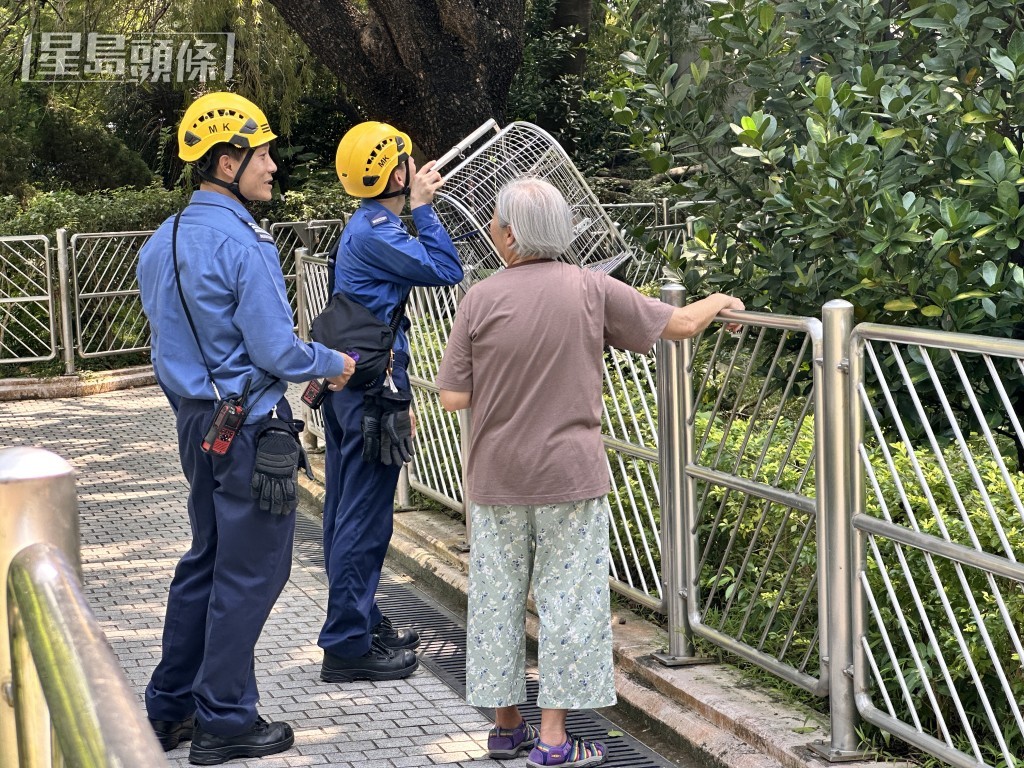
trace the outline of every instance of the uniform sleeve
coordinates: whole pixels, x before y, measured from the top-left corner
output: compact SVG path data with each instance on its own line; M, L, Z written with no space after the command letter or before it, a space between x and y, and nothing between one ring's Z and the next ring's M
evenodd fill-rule
M640 353L649 352L664 330L674 310L672 306L658 300L645 296L634 288L607 275L598 275L604 284L605 301L604 335L606 344L622 349Z
M469 332L472 289L467 294L460 303L438 372L435 383L441 389L459 392L473 392L473 365L471 340Z
M458 284L463 278L463 269L456 249L447 232L440 222L432 206L424 205L414 209L412 215L419 237L413 237L401 227L391 222L373 228L372 253L365 255L391 282L413 286L448 286Z
M303 342L293 331L293 318L277 256L272 247L253 246L247 250L240 262L237 280L238 304L233 321L243 337L246 349L253 364L286 381L300 382L319 377L335 377L344 371L344 361L339 353L320 344Z

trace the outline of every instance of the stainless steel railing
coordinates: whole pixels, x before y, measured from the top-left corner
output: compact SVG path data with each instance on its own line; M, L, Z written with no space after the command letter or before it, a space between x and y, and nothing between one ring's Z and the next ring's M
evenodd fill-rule
M83 596L79 584L79 534L73 469L61 458L41 449L17 447L0 449L0 580L6 587L0 595L0 739L0 768L41 768L45 766L159 768L168 764L116 659Z

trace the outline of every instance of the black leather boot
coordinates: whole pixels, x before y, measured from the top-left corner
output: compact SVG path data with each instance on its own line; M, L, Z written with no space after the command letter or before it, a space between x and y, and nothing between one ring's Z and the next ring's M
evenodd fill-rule
M372 631L381 641L384 645L393 650L414 649L419 646L420 639L417 631L411 628L396 630L388 617L384 617L381 622L374 627Z
M294 734L290 724L283 722L269 722L260 716L250 730L239 735L224 737L205 732L197 722L195 727L189 755L189 762L197 765L217 765L236 758L261 757L278 753L291 748L294 742Z
M158 741L165 752L175 749L181 742L188 741L193 737L194 721L194 715L190 715L187 719L179 721L148 720L153 729Z
M378 637L374 636L370 649L366 654L356 657L342 657L325 651L320 680L327 682L343 682L357 680L393 680L405 678L412 674L418 667L418 659L415 653L409 649L393 650L387 647Z

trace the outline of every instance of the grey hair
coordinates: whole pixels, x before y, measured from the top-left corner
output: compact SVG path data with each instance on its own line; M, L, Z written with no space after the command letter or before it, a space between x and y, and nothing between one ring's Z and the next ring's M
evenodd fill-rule
M572 212L563 195L551 183L536 177L523 177L510 182L499 191L494 211L501 226L511 226L515 239L510 249L518 259L546 258L557 258L567 250L573 238Z

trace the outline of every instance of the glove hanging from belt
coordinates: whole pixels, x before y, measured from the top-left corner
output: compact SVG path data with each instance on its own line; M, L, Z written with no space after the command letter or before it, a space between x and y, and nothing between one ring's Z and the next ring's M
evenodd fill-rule
M413 441L412 426L410 411L412 400L411 393L395 392L385 387L381 396L381 432L380 461L386 465L400 465L411 461L415 452Z
M304 468L308 476L312 478L305 452L297 436L305 426L303 421L271 418L258 434L256 441L256 452L251 483L251 496L259 500L259 506L262 511L283 515L293 512L297 503L297 472L299 467Z
M362 458L367 462L379 461L386 465L399 465L410 462L415 454L410 413L412 396L410 392L395 391L388 387L383 387L366 393L364 397L364 412L361 426L364 440Z

